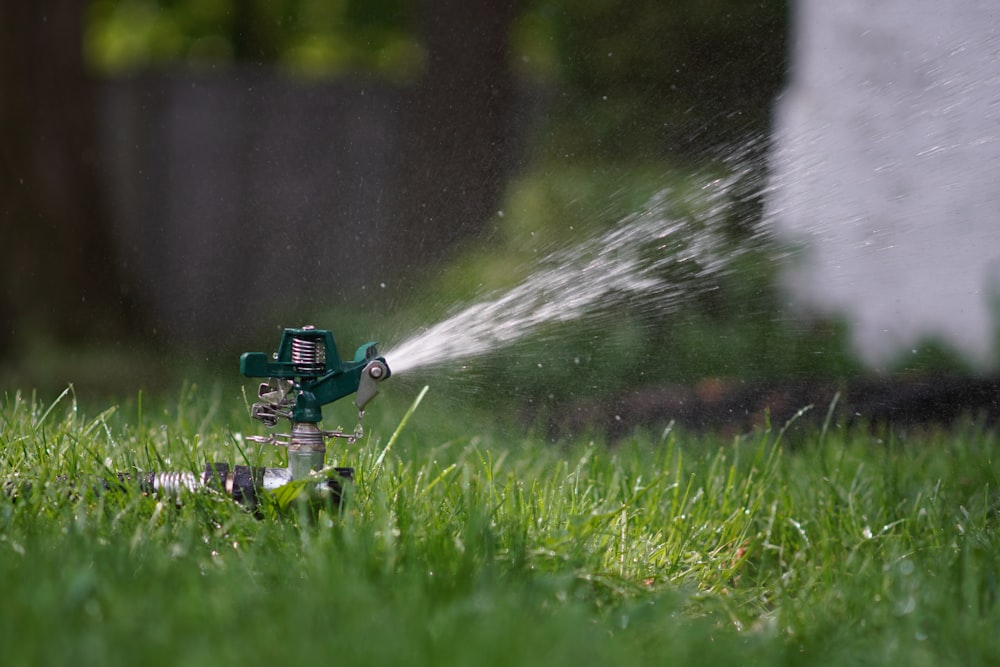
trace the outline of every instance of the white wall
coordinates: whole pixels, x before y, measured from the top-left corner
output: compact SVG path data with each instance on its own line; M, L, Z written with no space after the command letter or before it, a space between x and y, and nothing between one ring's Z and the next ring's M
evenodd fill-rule
M769 212L782 235L806 246L784 274L792 301L820 312L845 313L850 322L859 353L874 366L896 359L928 336L944 339L984 369L994 362L995 307L1000 297L1000 3L995 0L798 0L794 7L791 81L778 105Z

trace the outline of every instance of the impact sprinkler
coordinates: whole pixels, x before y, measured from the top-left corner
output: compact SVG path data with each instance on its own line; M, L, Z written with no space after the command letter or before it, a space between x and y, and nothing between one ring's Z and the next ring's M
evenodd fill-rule
M278 468L208 463L202 476L189 472L117 473L119 484L137 481L141 491L177 496L184 492L207 488L223 492L251 509L256 509L261 490L274 491L293 483L309 488L311 497L339 503L343 482L353 479L353 468L325 468L326 439L341 438L353 443L363 435L362 422L365 407L378 392L378 384L392 374L384 359L378 355L375 342L359 347L352 362L341 361L331 332L310 326L284 329L277 353L270 356L259 351L241 354L240 371L247 378L267 378L258 389L259 401L252 406L251 416L272 429L283 418L290 422L289 433L246 437L251 441L280 446L287 448L287 468ZM352 431L320 429L322 406L355 393L354 403L359 412L357 427ZM98 485L106 490L114 487L114 481L103 481Z
M250 415L270 428L276 427L280 419L288 419L290 433L246 437L251 441L286 447L288 464L286 468L235 466L231 469L227 463L208 464L200 480L194 473L152 473L146 481L155 492L172 494L205 486L222 490L239 502L252 508L256 507L260 490L274 491L292 482L309 481L314 495L339 502L342 489L341 482L353 479L353 468L334 468L324 475L326 439L341 438L352 444L363 435L362 424L365 407L378 392L378 384L389 377L391 373L384 359L378 355L375 342L358 347L353 362L341 362L331 331L304 326L284 329L277 352L270 356L261 352L247 352L241 355L240 370L247 378L268 378L258 388L259 402L253 404ZM354 405L358 408L358 424L353 431L321 430L322 406L355 393Z
M358 347L353 362L341 362L331 331L305 326L299 329L284 329L278 350L270 360L265 353L249 352L242 354L240 362L241 373L248 378L268 378L258 389L259 402L252 405L251 416L273 429L281 418L290 421L290 433L267 436L249 436L247 440L286 447L288 468L249 468L253 489L262 488L272 490L294 481L311 479L325 467L326 439L341 438L353 443L363 435L362 424L365 407L378 392L378 384L392 374L384 359L378 355L375 342ZM323 406L350 395L355 394L354 404L358 409L358 426L352 431L319 429ZM225 488L237 497L236 489L242 484L245 488L247 472L240 472L241 465L225 478ZM332 478L324 481L328 490L339 497L340 483ZM353 468L337 468L333 471L342 479L352 479ZM241 487L239 496L246 497Z
M274 491L292 482L311 481L314 494L339 502L343 482L353 479L353 468L334 468L324 475L326 439L341 438L352 444L363 435L362 424L365 407L378 392L378 384L389 377L391 373L384 359L378 355L375 342L358 347L353 362L341 362L331 331L305 326L284 329L277 352L270 356L262 352L247 352L241 355L240 370L247 378L268 378L258 388L259 402L252 405L251 416L272 429L282 418L290 422L289 433L246 437L250 441L286 447L288 464L286 468L235 466L231 469L226 463L209 464L200 479L192 473L153 473L147 481L155 492L175 494L181 490L207 486L222 490L236 500L250 507L256 507L260 489ZM320 429L322 406L355 393L354 405L358 408L358 426L352 431Z

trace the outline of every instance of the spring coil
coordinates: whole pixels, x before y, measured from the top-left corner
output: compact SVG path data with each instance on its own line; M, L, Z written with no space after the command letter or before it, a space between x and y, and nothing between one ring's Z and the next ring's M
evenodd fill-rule
M320 373L325 369L325 350L321 339L296 336L292 338L291 353L291 360L298 372L309 374Z
M177 495L182 492L187 491L194 491L202 485L201 479L192 472L164 472L162 473L157 473L153 476L152 483L155 491L164 494Z
M316 448L323 448L325 443L324 433L314 426L303 424L296 424L293 428L293 432L290 439L290 445L302 446Z

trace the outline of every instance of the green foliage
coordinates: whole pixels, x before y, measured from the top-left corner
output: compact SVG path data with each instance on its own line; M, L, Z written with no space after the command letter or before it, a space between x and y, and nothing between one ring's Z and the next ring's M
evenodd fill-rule
M771 103L784 77L786 3L782 0L748 3L737 0L662 2L647 0L626 3L540 0L523 4L509 36L512 54L511 66L522 79L561 92L554 123L547 124L539 139L548 155L599 156L622 160L663 159L670 150L702 151L767 129ZM280 65L300 75L339 76L363 71L395 81L413 81L423 72L425 56L415 8L402 0L247 0L91 0L84 39L88 60L98 72L118 72L179 63L213 67L236 62ZM476 30L474 15L465 26L456 24L454 30Z
M277 65L299 75L326 76L365 71L393 80L411 80L422 70L422 49L410 30L407 4L398 0L363 1L285 0L278 2L213 0L93 0L90 4L84 39L89 63L100 72L118 72L168 64L185 63L200 67L226 65L236 62Z
M1000 648L996 632L1000 539L997 532L997 434L972 426L949 433L897 434L823 429L789 451L778 431L767 430L727 441L668 432L658 439L637 438L612 449L582 441L548 447L513 430L499 430L463 415L418 411L387 445L381 439L394 428L387 414L360 446L331 453L336 465L354 465L358 480L342 514L256 519L229 500L209 493L187 495L181 504L129 490L96 494L80 483L71 494L59 475L79 480L116 470L167 466L197 471L204 459L240 457L236 425L245 422L242 400L189 389L175 402L150 407L142 400L92 416L82 413L70 392L51 404L8 393L0 406L0 575L5 583L0 628L5 662L12 664L128 664L218 664L245 660L288 663L337 660L341 664L774 664L991 664ZM271 454L246 451L255 462Z
M784 0L749 2L741 0L685 0L666 3L655 0L639 0L627 3L583 0L555 0L539 4L538 11L548 18L559 58L561 79L565 91L559 110L560 121L547 137L552 154L605 159L662 159L682 152L690 156L718 146L728 145L768 129L771 104L784 80L788 7Z

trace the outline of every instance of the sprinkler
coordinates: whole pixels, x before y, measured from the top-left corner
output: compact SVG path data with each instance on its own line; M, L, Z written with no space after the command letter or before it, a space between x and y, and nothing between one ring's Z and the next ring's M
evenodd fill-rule
M353 443L363 435L362 423L365 407L378 392L378 384L392 374L383 358L379 356L374 342L358 347L353 361L341 362L331 331L304 326L284 329L277 352L270 356L261 352L245 352L240 359L240 373L249 378L268 378L258 388L259 401L252 406L251 417L273 429L282 418L289 421L289 432L267 436L248 436L248 440L287 448L287 468L270 468L236 466L231 469L224 463L209 464L200 479L190 473L159 473L152 475L149 481L154 491L172 493L202 485L221 489L241 503L256 508L259 489L273 491L291 482L306 480L315 482L313 493L338 501L342 490L341 481L353 479L353 468L334 468L324 476L326 440L339 437ZM353 431L320 429L322 406L355 393L354 405L358 408L358 424Z
M207 488L222 492L251 509L256 509L261 490L274 491L293 482L300 482L309 489L311 497L339 504L343 482L353 480L353 468L325 468L326 440L339 437L352 444L363 435L362 423L365 407L378 392L378 384L392 374L383 358L379 356L374 342L359 347L352 362L341 361L331 332L310 326L284 329L277 352L270 356L261 352L245 352L240 359L240 373L249 378L267 378L258 388L259 401L252 406L251 417L273 429L282 418L289 421L289 432L265 436L248 436L247 440L286 448L288 465L284 468L208 463L202 476L189 472L117 473L120 486L137 480L141 491L177 496L184 492ZM358 411L358 424L353 431L321 429L322 407L352 394ZM99 486L106 490L115 486L114 481L102 481Z

